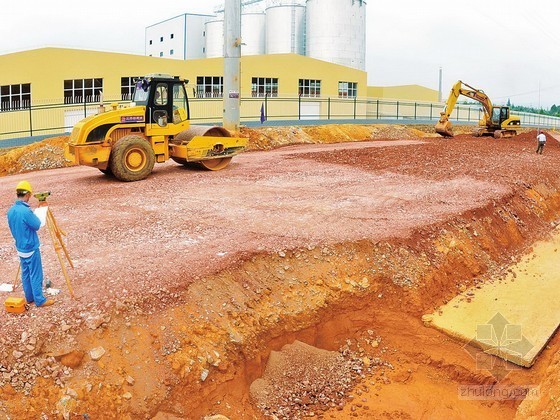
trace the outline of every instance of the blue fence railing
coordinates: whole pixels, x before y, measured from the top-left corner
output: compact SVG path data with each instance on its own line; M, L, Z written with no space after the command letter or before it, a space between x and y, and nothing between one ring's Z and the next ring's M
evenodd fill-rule
M242 97L240 101L241 124L258 125L263 118L268 125L295 124L337 122L373 123L384 120L394 120L409 123L435 123L444 108L443 103L369 98L345 98L292 96L288 97L271 97L267 95L260 97ZM0 147L12 147L46 137L70 132L76 122L99 111L100 103L82 103L76 104L49 103L32 105L26 104L24 109L3 110L0 114ZM219 124L222 120L223 104L222 98L193 98L189 100L191 120L194 124L205 123ZM476 124L484 114L478 105L458 104L449 119L454 123ZM549 116L515 111L511 113L520 116L522 126L556 128L560 128L560 118ZM116 104L121 107L129 106L130 102L119 100L104 100L105 105Z

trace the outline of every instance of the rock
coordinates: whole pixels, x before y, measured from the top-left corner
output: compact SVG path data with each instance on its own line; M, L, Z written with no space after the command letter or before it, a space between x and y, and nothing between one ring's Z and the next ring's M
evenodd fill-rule
M125 379L128 384L132 386L135 382L134 378L129 375L127 375Z
M132 394L129 392L127 392L123 394L122 397L128 400L130 400L132 398Z
M60 361L62 365L72 368L76 368L80 365L82 361L84 356L84 352L80 351L71 351L71 352L61 357Z
M56 407L62 416L64 420L69 420L71 414L74 410L76 403L76 402L71 396L67 395L65 395L57 402Z
M104 320L101 316L97 315L98 316L89 316L85 321L86 325L91 329L94 330L96 329L103 324Z
M204 369L201 373L201 381L205 381L207 379L209 372L207 369Z
M202 419L205 420L230 420L229 418L223 415L218 414L216 415L212 415L206 416Z
M91 359L95 361L100 360L106 352L104 348L102 347L97 347L89 351Z
M23 357L23 353L19 351L15 350L12 353L12 354L15 359L21 359L19 358Z
M73 389L69 388L67 388L65 392L65 395L67 395L75 399L79 398L78 397L78 393Z

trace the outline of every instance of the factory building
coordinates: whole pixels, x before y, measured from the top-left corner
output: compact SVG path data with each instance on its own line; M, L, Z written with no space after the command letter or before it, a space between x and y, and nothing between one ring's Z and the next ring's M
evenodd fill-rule
M214 17L211 15L202 15L185 13L147 27L145 30L145 56L178 59L180 60L206 58L205 43L205 23Z
M366 2L362 0L264 0L260 1L247 1L251 5L242 9L241 18L241 55L260 55L293 53L360 70L365 70L366 37ZM209 16L182 15L150 26L146 31L146 55L178 59L216 58L224 56L224 21L223 10L217 10L216 15ZM197 39L205 44L192 48L188 43L188 39ZM171 43L170 34L174 34L175 43Z

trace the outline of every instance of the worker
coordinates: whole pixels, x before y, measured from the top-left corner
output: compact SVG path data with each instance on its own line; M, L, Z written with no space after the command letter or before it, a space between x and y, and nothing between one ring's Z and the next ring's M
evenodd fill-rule
M538 133L537 137L538 145L536 152L536 153L541 154L542 154L546 141L546 137L544 133L540 130L538 130L539 135Z
M41 202L35 213L30 208L29 202L32 192L32 188L29 182L23 180L17 184L16 189L17 199L12 207L8 211L7 215L9 227L15 242L17 253L20 259L22 285L27 303L34 303L38 307L51 306L55 300L45 298L43 294L43 272L40 252L39 248L40 244L37 232L41 226L45 224L47 206L47 202Z

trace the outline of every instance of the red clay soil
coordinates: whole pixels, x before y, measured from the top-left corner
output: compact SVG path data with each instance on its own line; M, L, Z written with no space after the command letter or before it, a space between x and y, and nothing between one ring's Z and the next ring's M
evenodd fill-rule
M70 297L47 231L41 231L44 273L61 291L51 308L32 308L21 316L0 312L0 418L23 418L84 418L196 418L219 414L234 418L260 418L273 413L280 418L301 418L312 415L325 418L514 417L520 401L458 401L458 383L495 384L496 378L477 369L475 361L459 344L422 325L421 316L455 295L461 289L499 274L535 241L549 235L560 215L560 144L550 135L543 155L536 155L535 131L511 139L475 138L464 134L451 139L417 136L408 131L401 141L388 137L364 142L289 146L269 151L249 151L235 158L227 169L217 172L190 170L170 162L158 165L145 181L122 184L92 168L78 167L47 170L0 178L0 211L5 213L14 200L13 188L20 179L28 179L37 191L50 190L50 206L65 236L75 268L68 270L76 297ZM250 384L263 375L269 353L297 340L320 349L346 354L353 363L337 398L282 402L250 395ZM514 371L506 378L506 384L553 383L559 340L555 338L531 370ZM0 231L0 282L13 282L18 264L6 224ZM551 418L554 401L544 397L533 404L523 403L524 413ZM254 144L265 141L262 132L252 132ZM102 348L99 360L92 350ZM297 395L288 388L282 395Z

